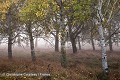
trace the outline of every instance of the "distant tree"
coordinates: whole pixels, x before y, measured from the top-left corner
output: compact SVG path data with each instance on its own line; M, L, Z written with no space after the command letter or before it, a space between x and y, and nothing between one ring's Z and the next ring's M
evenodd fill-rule
M17 17L17 15L19 11L24 5L24 4L26 1L27 0L22 1L24 0L16 1L18 0L14 1L6 0L8 1L4 1L1 3L2 7L1 6L0 10L2 13L2 19L5 19L6 21L6 26L8 27L4 28L7 30L8 40L8 58L11 59L12 59L12 45L14 41L12 40L14 40L16 36L14 36L15 29L17 28L17 20L18 22L16 15ZM5 2L5 6L4 4Z
M25 24L25 29L28 34L30 43L31 53L32 60L33 62L36 61L35 51L34 44L34 39L37 35L38 38L40 32L42 31L38 31L39 30L39 27L42 27L38 24L40 24L40 22L42 22L45 18L47 14L48 6L48 2L44 0L39 0L41 1L35 0L30 0L32 1L27 1L27 4L26 2L27 6L26 4L22 9L19 14L20 18L20 19L23 23L24 26ZM38 29L37 32L35 32L37 27L37 29Z
M75 0L71 2L72 1L68 0L65 2L64 1L65 5L65 12L67 21L68 31L70 39L72 45L73 53L76 53L77 51L76 43L76 39L79 34L86 29L87 29L86 22L87 24L87 22L90 18L91 13L90 10L91 0L87 0L83 1Z

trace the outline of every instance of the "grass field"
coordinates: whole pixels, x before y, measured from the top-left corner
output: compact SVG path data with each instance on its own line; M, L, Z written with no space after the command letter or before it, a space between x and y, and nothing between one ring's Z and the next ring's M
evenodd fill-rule
M60 53L53 52L52 50L46 50L38 51L37 49L36 53L37 57L37 61L33 63L31 60L29 50L25 51L27 52L17 49L19 50L14 50L14 54L15 53L18 55L14 55L12 61L9 61L5 55L2 56L1 54L0 59L0 73L49 73L50 71L51 76L51 80L106 80L103 75L101 61L101 53L99 50L95 51L89 50L82 50L80 51L76 54L70 53L72 52L71 50L67 50L67 68L62 68L60 62ZM118 52L107 52L109 69L109 73L108 75L109 79L107 80L120 80L120 53ZM44 77L43 76L39 76L35 77L34 76L30 77L26 76L2 76L1 75L0 80L50 80L48 79L40 79ZM2 53L6 54L6 52L4 51L2 52L1 50Z

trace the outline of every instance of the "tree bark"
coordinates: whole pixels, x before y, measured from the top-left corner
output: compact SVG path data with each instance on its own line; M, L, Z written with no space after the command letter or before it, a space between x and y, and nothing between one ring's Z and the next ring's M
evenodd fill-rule
M72 36L70 36L72 46L73 52L74 53L78 52L77 51L76 42L74 37Z
M8 58L11 59L12 59L12 38L11 34L9 34L8 41Z
M61 35L61 66L65 68L67 67L67 61L66 56L65 43L65 32L64 19L63 14L64 8L62 0L59 0L58 2L60 9L60 21Z
M35 44L36 49L38 45L38 37L36 35Z
M100 44L102 52L102 65L104 73L107 74L108 73L108 69L107 58L105 45L105 41L103 33L103 28L102 23L103 19L102 10L102 6L103 0L99 0L98 5L97 14L98 20L96 20L96 24L98 25L98 29L100 37Z
M27 48L28 46L29 48L29 36L28 35L25 43Z
M99 28L100 40L100 44L102 52L102 63L103 69L105 73L108 73L108 69L107 58L105 45L105 40L103 34L102 24L101 26L100 24Z
M6 16L7 16L7 21L8 33L8 59L12 59L12 34L11 21L11 14L9 10Z
M78 36L78 40L79 50L81 50L81 45L80 40L80 36Z
M110 34L111 36L111 29L108 30L110 38L109 39L109 47L110 51L113 51L112 42Z
M58 36L59 32L60 31L56 31L55 40L55 51L58 52L59 52L59 34Z
M95 50L95 46L92 34L91 35L91 41L93 50Z
M73 53L76 53L77 51L76 42L75 39L77 38L74 37L75 35L72 31L71 21L69 24L69 32L70 40L72 45Z
M31 21L30 21L26 24L28 24L27 28L28 27L29 38L30 42L31 54L32 60L33 62L36 61L35 51L34 46L34 42L33 38L31 25Z
M119 36L120 35L116 34L116 38L115 42L118 47L119 45Z
M21 42L20 35L18 35L18 41L17 39L18 45L20 48L21 46Z

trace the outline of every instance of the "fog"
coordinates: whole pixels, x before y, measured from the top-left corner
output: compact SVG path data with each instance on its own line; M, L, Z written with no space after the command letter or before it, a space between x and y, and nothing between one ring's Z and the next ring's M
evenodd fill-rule
M55 51L54 50L55 40L53 38L49 39L51 38L42 39L44 38L38 38L37 41L37 46L36 43L36 39L34 39L35 49L38 50L47 49ZM81 42L80 41L82 50L92 50L92 46L91 43L85 42ZM29 49L31 47L27 46L26 45L26 44L22 42L21 41L21 46L18 46L18 43L14 43L13 46L13 50L15 49L19 49L17 48L22 49L24 50L25 49ZM1 43L0 46L0 50L7 50L7 43ZM120 44L117 45L116 46L114 42L113 44L113 50L118 51L120 51ZM66 49L72 49L72 46L70 41L67 41L66 44ZM96 50L100 50L99 41L95 41L95 46ZM107 44L106 49L109 50L109 45L108 46ZM77 43L76 42L77 48L79 48ZM59 43L59 48L60 46L60 41Z

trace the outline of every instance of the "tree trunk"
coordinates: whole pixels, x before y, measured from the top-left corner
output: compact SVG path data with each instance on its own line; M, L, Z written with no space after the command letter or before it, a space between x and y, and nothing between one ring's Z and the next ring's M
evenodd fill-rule
M108 73L108 69L107 58L105 45L105 40L103 34L102 24L101 26L100 24L99 28L100 40L100 44L102 52L102 63L103 69L105 73Z
M28 35L25 43L27 48L28 46L29 48L29 36Z
M8 59L12 59L12 34L11 21L11 13L9 11L6 16L7 16L7 22L8 34Z
M36 61L35 51L34 46L34 42L32 33L31 22L29 22L27 28L28 26L28 30L30 42L31 52L32 61L34 61L32 62Z
M12 59L12 37L9 33L8 42L8 58L11 59Z
M67 25L69 25L69 32L70 40L72 45L73 53L76 53L77 52L76 41L74 37L74 35L72 31L72 27L71 22Z
M110 51L113 51L112 45L111 34L111 29L109 29L108 31L109 33L109 37L110 35L109 40L109 47Z
M72 35L71 38L70 37L72 46L73 52L74 53L78 52L77 51L76 42L75 41L75 37L74 39Z
M61 58L61 66L65 68L67 67L66 53L65 46L65 32L64 19L63 14L64 8L62 0L60 0L60 3L58 0L58 2L60 5L60 21L61 35L61 55L62 53Z
M38 37L36 35L35 44L36 49L38 45Z
M78 40L79 50L81 50L81 45L80 40L80 36L78 36Z
M21 46L21 42L20 35L18 35L18 40L17 40L19 48Z
M99 0L98 8L97 13L98 20L95 21L97 21L96 24L98 25L98 29L100 37L100 44L102 52L102 65L104 73L107 74L108 73L108 69L107 58L105 45L105 41L103 33L102 21L103 21L102 9L102 5L103 1L101 0Z
M92 34L91 37L91 41L93 50L95 50L95 46Z
M59 32L60 31L56 31L55 40L55 51L58 52L59 52L59 34L58 36Z
M65 68L67 67L66 57L65 44L65 40L66 39L62 38L64 35L64 33L61 33L61 37L62 36L61 39L61 55L62 53L61 58L61 66Z
M116 45L119 46L119 36L120 35L116 34L116 38L115 42L116 40Z

